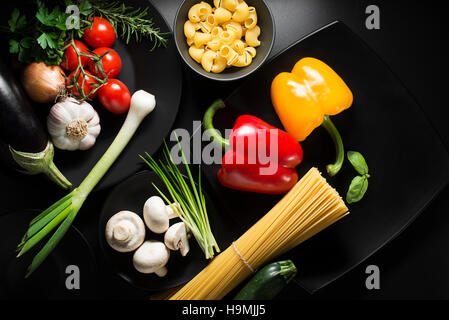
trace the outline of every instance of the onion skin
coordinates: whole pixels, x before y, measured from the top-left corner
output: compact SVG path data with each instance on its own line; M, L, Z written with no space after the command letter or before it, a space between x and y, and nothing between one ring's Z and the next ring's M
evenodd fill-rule
M37 63L35 62L28 65L23 71L21 81L24 88L27 94L30 98L32 100L39 103L47 103L54 102L61 91L65 86L65 79L63 75L63 70L58 66L50 66L42 62Z

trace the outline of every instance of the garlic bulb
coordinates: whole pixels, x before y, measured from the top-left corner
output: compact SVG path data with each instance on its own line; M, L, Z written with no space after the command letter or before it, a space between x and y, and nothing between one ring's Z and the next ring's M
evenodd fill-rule
M55 147L65 150L86 150L92 147L95 143L97 137L101 131L99 115L92 106L86 102L79 103L76 99L69 97L64 100L55 104L51 109L47 121L47 128Z

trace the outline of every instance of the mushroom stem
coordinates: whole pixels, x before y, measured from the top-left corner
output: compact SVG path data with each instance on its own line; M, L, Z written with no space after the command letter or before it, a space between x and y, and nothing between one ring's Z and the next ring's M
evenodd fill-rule
M124 241L128 239L129 237L129 228L125 226L121 225L118 225L113 228L113 238L119 241Z
M120 211L110 218L106 225L105 232L105 236L108 243L114 250L121 252L130 252L136 249L144 242L145 236L145 226L143 221L138 215L130 211Z
M180 222L171 226L167 231L164 237L164 242L167 247L171 250L180 250L182 256L186 256L190 249L189 244L186 227L184 222Z
M169 205L166 205L166 211L169 219L177 218L178 216L178 215L175 210L180 210L180 208L178 204L177 203L173 203Z
M166 267L164 266L160 268L154 272L154 273L160 277L164 277L167 273L168 271Z

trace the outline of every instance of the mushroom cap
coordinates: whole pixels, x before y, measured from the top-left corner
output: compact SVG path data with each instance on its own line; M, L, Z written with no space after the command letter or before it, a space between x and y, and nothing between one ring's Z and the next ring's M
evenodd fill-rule
M133 263L136 270L142 273L146 274L155 272L160 269L164 267L168 261L170 256L170 252L163 242L152 240L148 240L143 243L135 252L133 256Z
M115 250L121 252L128 252L133 251L139 247L144 242L145 236L145 226L141 218L136 214L130 211L120 211L109 219L106 225L105 232L105 237L109 245Z
M145 203L143 212L145 223L149 229L155 233L161 234L167 231L169 226L169 217L167 211L166 205L162 198L155 196L151 196Z

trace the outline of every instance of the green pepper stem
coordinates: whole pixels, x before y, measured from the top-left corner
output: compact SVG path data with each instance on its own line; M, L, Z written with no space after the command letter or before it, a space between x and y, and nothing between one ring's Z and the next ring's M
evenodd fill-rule
M226 107L225 103L220 99L218 99L208 108L203 117L203 125L205 129L209 131L214 141L218 142L219 143L224 147L222 148L227 148L229 145L229 140L226 139L222 137L220 133L214 128L213 123L213 118L217 110L222 109Z
M344 159L344 147L342 139L337 129L333 123L328 115L325 115L323 120L322 125L330 135L334 143L336 151L336 159L335 163L327 165L326 168L327 171L330 176L335 176L340 170L342 166Z

